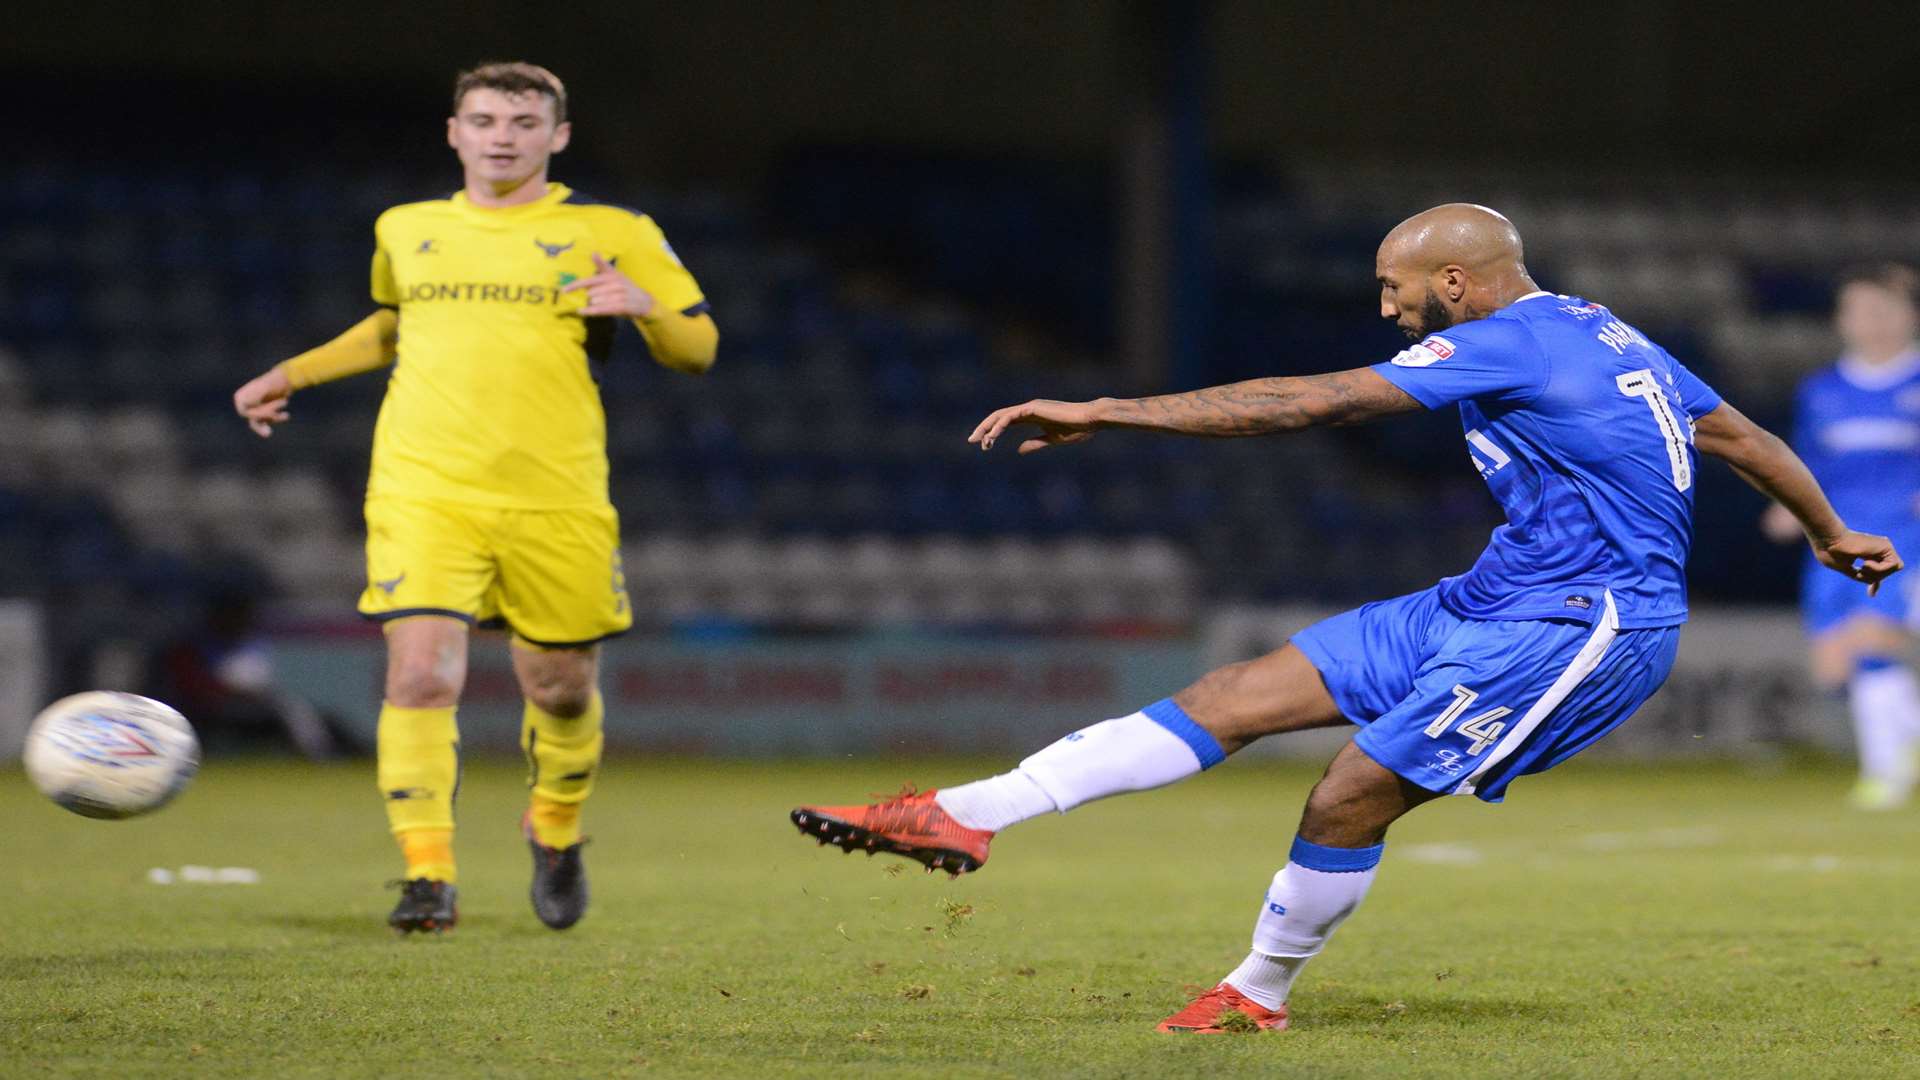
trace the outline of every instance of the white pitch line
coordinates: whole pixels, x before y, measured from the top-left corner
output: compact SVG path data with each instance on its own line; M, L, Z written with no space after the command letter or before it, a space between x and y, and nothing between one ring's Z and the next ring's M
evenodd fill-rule
M1662 828L1637 832L1601 832L1588 834L1578 839L1579 846L1591 851L1617 851L1655 849L1680 849L1712 846L1722 840L1722 831L1712 826Z
M1410 845L1400 850L1400 854L1415 861L1445 865L1474 865L1484 861L1484 856L1478 849L1470 845L1457 843L1429 843Z

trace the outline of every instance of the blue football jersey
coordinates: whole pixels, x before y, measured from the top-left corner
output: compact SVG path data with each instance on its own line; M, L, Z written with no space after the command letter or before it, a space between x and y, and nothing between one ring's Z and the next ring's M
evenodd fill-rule
M1685 565L1691 542L1695 468L1693 423L1722 404L1719 396L1666 352L1603 307L1577 298L1536 291L1490 316L1436 333L1374 369L1431 410L1458 402L1470 457L1508 518L1470 571L1440 582L1440 599L1454 613L1470 619L1593 619L1603 608L1603 592L1611 591L1621 629L1676 625L1686 619Z
M1798 393L1794 446L1850 527L1903 538L1914 531L1916 499L1920 499L1920 352L1877 367L1845 358L1805 379Z

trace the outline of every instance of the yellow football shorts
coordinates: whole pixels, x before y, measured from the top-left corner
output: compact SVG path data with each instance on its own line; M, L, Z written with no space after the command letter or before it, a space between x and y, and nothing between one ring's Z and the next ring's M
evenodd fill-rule
M380 622L411 615L448 615L480 626L504 626L525 641L549 647L584 646L622 633L631 627L632 616L620 555L617 511L611 506L557 510L518 510L383 497L366 501L368 584L357 607L364 616Z

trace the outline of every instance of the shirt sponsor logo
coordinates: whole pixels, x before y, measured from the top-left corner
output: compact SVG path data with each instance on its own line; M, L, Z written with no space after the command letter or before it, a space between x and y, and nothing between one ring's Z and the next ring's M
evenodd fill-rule
M1435 335L1426 338L1419 343L1393 357L1390 362L1398 366L1409 367L1425 367L1449 358L1455 353L1455 345L1443 337Z
M562 294L558 288L539 285L469 282L415 282L407 285L402 291L401 303L444 301L499 303L551 304L559 302Z

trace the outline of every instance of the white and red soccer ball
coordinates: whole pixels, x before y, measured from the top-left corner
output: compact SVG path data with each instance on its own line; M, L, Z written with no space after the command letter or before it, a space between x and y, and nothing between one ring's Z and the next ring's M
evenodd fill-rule
M97 691L73 695L52 703L37 716L28 731L23 757L29 777L42 793L71 812L92 818L115 819L131 817L159 809L181 791L192 778L199 764L199 743L190 724L180 713L162 702L129 693Z

